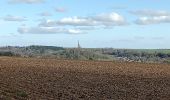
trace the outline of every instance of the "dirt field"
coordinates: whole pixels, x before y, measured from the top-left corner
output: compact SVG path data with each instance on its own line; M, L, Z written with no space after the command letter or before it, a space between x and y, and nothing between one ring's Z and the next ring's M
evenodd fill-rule
M166 64L154 64L132 63L108 62L82 61L64 60L46 59L22 58L18 58L0 57L0 100L68 100L115 100L170 100L170 65Z

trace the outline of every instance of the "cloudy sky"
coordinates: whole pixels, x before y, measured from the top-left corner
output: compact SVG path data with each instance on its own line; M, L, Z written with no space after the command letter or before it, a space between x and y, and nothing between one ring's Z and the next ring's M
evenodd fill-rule
M82 47L102 47L125 48L170 48L169 39L170 41L170 0L0 0L0 25L1 29L0 34L0 46L5 46L9 45L14 46L41 45L47 45L67 47L73 47L77 46L77 41L79 40Z

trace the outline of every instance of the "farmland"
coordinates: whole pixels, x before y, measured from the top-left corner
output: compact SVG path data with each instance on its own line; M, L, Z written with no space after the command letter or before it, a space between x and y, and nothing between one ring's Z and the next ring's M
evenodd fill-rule
M0 57L0 100L25 100L29 99L34 100L63 100L61 99L78 100L80 99L85 100L104 100L108 99L119 100L168 100L170 97L170 64L143 63L129 62L93 61L73 60L44 59L32 58L8 57Z

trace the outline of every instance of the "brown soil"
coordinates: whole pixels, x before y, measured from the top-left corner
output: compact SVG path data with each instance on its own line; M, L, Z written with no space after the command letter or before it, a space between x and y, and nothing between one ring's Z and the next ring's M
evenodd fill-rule
M170 100L170 65L166 64L153 64L137 63L113 62L85 61L67 60L45 59L23 58L4 57L0 57L0 100L68 100L128 100Z

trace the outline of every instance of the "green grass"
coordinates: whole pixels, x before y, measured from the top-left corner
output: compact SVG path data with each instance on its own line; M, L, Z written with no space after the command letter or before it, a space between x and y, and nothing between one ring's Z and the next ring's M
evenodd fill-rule
M19 98L20 97L24 98L28 97L28 94L24 91L17 91L16 94Z

